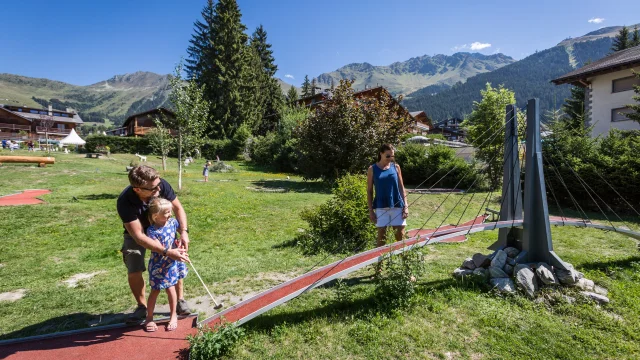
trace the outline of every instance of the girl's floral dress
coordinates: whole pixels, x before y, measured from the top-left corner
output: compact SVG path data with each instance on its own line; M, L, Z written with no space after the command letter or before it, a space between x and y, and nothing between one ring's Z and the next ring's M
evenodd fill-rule
M176 285L179 279L185 278L187 274L187 268L185 262L176 261L159 253L151 252L148 269L149 273L149 281L151 288L157 290L166 289ZM175 218L169 218L164 227L158 227L153 223L147 230L147 236L160 242L164 247L173 248L177 248L176 239L176 232L179 225Z

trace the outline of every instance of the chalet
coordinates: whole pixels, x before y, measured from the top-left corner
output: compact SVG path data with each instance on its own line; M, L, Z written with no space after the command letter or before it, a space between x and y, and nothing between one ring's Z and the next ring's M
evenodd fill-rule
M587 119L585 125L592 128L590 136L594 137L608 133L611 128L615 128L623 130L640 130L640 124L627 118L624 114L632 111L626 105L635 103L633 85L640 85L640 79L634 76L632 71L640 72L640 45L631 48L619 51L564 75L551 81L556 85L569 84L585 88L585 114Z
M46 109L35 108L23 106L4 105L0 104L0 139L25 140L43 140L47 132L50 139L57 140L64 138L71 133L71 130L82 124L83 121L75 110L68 108L65 111L53 109L51 105Z
M416 121L412 130L411 131L412 133L420 135L428 135L429 131L433 126L431 119L428 117L424 111L418 111L414 112L410 112L411 117Z
M411 114L406 108L399 104L395 98L382 86L370 88L353 93L355 98L361 100L369 98L377 98L385 94L391 98L395 104L399 105L398 108L402 115L407 115L415 120ZM325 91L317 93L313 95L302 98L297 101L297 105L308 107L312 109L321 104L332 99L332 93L328 88ZM424 117L428 120L425 113Z
M429 134L440 134L444 136L447 140L452 141L464 141L465 136L465 132L461 126L463 120L458 118L453 118L436 122L433 126L429 131Z
M175 118L175 114L171 110L161 107L159 108L150 110L129 116L123 123L122 127L107 131L106 132L107 135L118 136L131 136L136 137L143 136L150 130L157 127L154 119L162 118L164 116L171 118Z

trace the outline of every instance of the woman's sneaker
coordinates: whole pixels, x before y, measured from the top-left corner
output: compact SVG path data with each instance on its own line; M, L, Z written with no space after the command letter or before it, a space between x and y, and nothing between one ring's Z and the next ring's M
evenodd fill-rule
M177 305L177 309L176 311L178 315L187 315L191 314L191 310L189 308L187 302L183 299L179 299Z

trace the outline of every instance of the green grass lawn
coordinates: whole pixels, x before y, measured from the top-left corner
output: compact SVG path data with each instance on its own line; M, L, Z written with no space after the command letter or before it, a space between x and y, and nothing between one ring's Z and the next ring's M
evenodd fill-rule
M370 280L371 268L352 274L347 281L355 293L352 302L336 303L334 288L329 285L310 292L243 325L248 332L232 353L233 358L319 359L420 358L506 359L517 358L537 359L638 358L640 334L640 257L634 241L616 233L556 226L552 230L556 253L598 284L609 289L610 304L599 307L584 300L569 304L534 303L520 296L498 297L471 283L455 281L450 274L467 256L484 251L497 237L497 231L474 234L466 243L431 245L424 249L428 272L419 280L419 293L413 308L392 312L383 310L373 295L374 285ZM39 168L26 164L6 164L0 167L0 196L26 189L46 188L53 190L43 205L0 208L0 293L26 289L23 299L1 303L0 337L4 339L79 328L108 322L116 314L131 310L135 304L126 283L126 273L120 254L122 227L115 208L116 197L128 183L125 168L134 156L117 154L108 159L87 159L77 154L55 154L56 165ZM287 246L306 225L298 216L301 209L323 203L330 196L327 188L316 182L304 182L299 177L259 170L242 162L232 163L240 171L228 174L211 173L209 184L201 182L201 161L188 167L178 194L187 211L192 242L190 254L200 274L217 296L238 297L259 291L306 271L324 255L305 256L295 247ZM411 209L408 228L421 227L445 195L410 195L410 201L417 200ZM452 195L426 227L437 227L461 195ZM195 276L188 276L186 282L187 299L207 295ZM62 282L75 274L100 272L72 289ZM481 207L484 194L477 194L463 220L471 219ZM177 188L175 160L162 176ZM159 168L160 160L149 155L149 163ZM286 192L261 192L254 189L286 189ZM447 222L456 222L461 212L455 211ZM324 264L342 257L329 255ZM639 219L628 219L636 229ZM495 197L490 207L500 207Z

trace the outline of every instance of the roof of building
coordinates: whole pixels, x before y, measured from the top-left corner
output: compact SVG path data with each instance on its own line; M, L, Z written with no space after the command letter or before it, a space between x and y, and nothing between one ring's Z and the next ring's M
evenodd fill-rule
M424 113L424 111L413 111L415 112L410 112L410 114L413 118L414 117L421 114L422 113Z
M640 65L640 46L636 46L624 50L618 51L608 56L566 74L551 81L557 85L569 83L585 86L583 82L589 77L601 74L608 73L633 67Z
M164 111L170 115L175 117L175 113L172 111L168 109L163 107L159 107L131 115L131 116L127 117L122 126L126 127L127 123L134 119L134 118L156 112L160 112Z
M36 121L41 120L43 116L49 116L44 114L37 114L31 113L27 111L18 111L12 110L7 107L0 107L0 109L6 111L30 121ZM55 122L70 123L82 124L83 122L79 115L74 113L72 117L54 116L50 116ZM60 112L65 113L67 112L57 110L53 110L53 112ZM39 111L49 111L41 109ZM23 108L28 110L32 108Z

